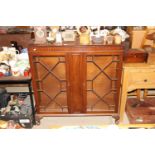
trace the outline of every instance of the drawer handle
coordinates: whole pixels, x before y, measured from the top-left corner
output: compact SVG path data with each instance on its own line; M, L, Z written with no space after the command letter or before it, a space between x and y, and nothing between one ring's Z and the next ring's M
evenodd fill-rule
M145 79L144 82L147 82L147 79Z

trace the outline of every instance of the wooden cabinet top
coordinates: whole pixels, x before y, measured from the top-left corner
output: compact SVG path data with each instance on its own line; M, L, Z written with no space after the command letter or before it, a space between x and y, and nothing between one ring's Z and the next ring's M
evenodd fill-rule
M120 52L124 51L123 50L123 46L121 45L109 45L97 44L81 45L77 43L70 43L54 44L50 44L46 43L48 44L33 44L29 45L29 49L30 53L32 51L40 51L40 52L45 50L48 51L56 51L54 50L60 51L58 50L69 52L73 51L82 52L86 52L91 51L89 52L96 51L104 50L111 51L109 50Z
M121 48L124 46L120 45L111 44L113 45L96 44L92 43L85 45L80 44L78 41L76 42L64 42L60 44L55 43L51 44L52 43L38 44L30 44L30 47L34 46L37 47L66 47L70 46L79 47L88 47L92 46L95 47L99 46L102 47L100 46L105 47L117 48Z

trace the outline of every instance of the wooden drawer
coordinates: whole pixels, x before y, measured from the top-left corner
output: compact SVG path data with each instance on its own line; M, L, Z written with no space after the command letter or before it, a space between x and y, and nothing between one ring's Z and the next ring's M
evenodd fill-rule
M142 71L141 69L139 70L134 72L133 70L131 75L129 72L130 81L129 79L130 83L134 83L135 85L139 84L137 85L147 85L145 84L151 85L155 85L155 69L151 69L147 70L143 69Z

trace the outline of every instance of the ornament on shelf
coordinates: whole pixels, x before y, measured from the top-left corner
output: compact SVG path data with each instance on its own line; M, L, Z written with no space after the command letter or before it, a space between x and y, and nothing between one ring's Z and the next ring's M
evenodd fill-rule
M121 42L124 42L128 37L129 39L129 35L125 32L127 31L122 30L121 27L118 26L116 29L112 30L111 34L112 33L114 35L120 35L121 37ZM116 38L117 38L117 37L116 36ZM116 40L116 42L117 42L117 41Z
M117 33L114 37L114 41L116 45L117 45L121 44L122 40L122 37L118 34Z
M35 43L37 44L41 44L46 43L47 32L46 27L47 26L35 26L33 27L34 29Z
M88 26L79 26L81 27L77 27L77 31L80 36L80 44L85 45L89 44L90 42L90 27Z

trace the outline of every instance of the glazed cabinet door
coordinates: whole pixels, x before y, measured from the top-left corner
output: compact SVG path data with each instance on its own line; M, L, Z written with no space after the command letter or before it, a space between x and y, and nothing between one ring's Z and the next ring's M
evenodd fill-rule
M85 59L86 59L87 68L86 75L86 82L87 88L86 86L87 100L87 112L94 113L116 113L118 112L118 108L119 98L118 99L120 87L121 72L122 60L122 56L117 54L113 55L112 53L110 54L99 53L97 54L93 53L91 54L87 54Z
M52 113L68 113L67 96L67 90L66 69L66 55L61 53L47 52L45 53L41 52L33 55L32 52L30 57L33 81L33 85L35 98L36 102L37 113L51 114Z

